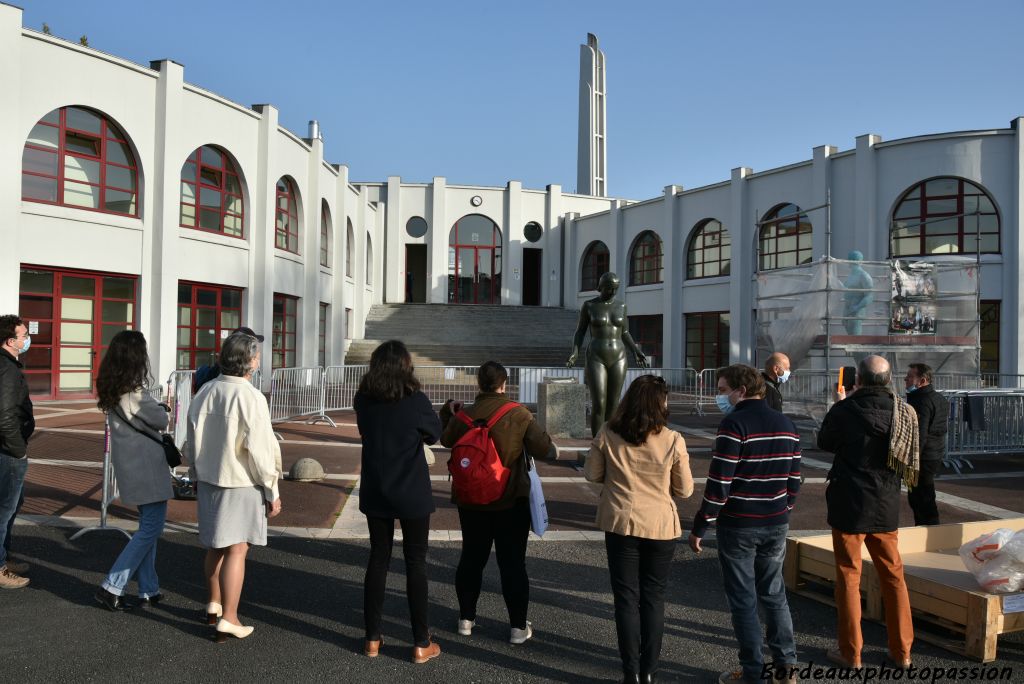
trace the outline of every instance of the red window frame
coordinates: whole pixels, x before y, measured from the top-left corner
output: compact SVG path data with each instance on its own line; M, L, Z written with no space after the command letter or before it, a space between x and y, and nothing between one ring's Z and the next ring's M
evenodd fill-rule
M176 311L176 369L187 370L215 363L226 334L242 325L242 289L232 287L188 281L178 281L178 301ZM213 346L198 346L199 331L204 329L213 332ZM213 312L213 325L199 324L200 312ZM183 317L184 309L189 312L187 317ZM183 337L187 337L187 343L183 343Z
M764 216L759 236L759 271L764 271L810 263L813 257L813 226L799 207L791 202L778 206ZM795 236L794 248L780 249L780 242ZM790 261L789 254L794 254L792 258L793 263L779 263Z
M330 267L330 215L329 208L326 202L322 200L320 234L320 265L326 267Z
M462 217L456 221L449 233L448 303L479 304L501 304L502 270L502 237L500 229L493 220L480 214L470 214ZM474 267L471 302L469 297L463 298L461 282L464 277L461 268L461 255L472 250ZM473 242L468 236L477 231L485 231L483 226L474 230L472 221L468 227L462 223L468 219L486 221L490 228L490 241ZM484 288L480 276L486 276L491 279L488 287L489 297L480 295ZM480 263L486 264L484 271L480 270Z
M179 226L244 239L245 235L245 215L241 179L229 155L223 150L213 146L205 145L193 151L182 166ZM216 227L210 226L212 218L216 218ZM192 201L187 201L190 193ZM208 219L204 227L204 218Z
M297 309L299 300L297 297L275 293L273 297L272 348L272 369L281 368L295 368L296 354Z
M890 232L890 254L896 257L950 254L977 253L969 246L977 241L979 231L982 244L981 253L1000 253L1001 244L1001 220L991 196L980 186L960 178L946 176L929 179L912 186L895 205ZM950 245L950 238L955 238L956 251L944 252L929 251L928 242L937 239ZM951 181L957 185L952 193L946 188Z
M138 217L140 208L138 165L127 136L120 128L100 112L82 107L62 107L49 113L37 122L24 146L22 162L22 200L124 216ZM67 158L82 160L98 164L99 172L98 182L66 179ZM98 190L98 207L85 206L65 201L65 193L70 184ZM99 132L73 127L68 124L68 112L81 112L99 119ZM124 193L134 205L134 211L119 211L108 208L108 193ZM32 177L53 181L49 198L28 194ZM57 129L57 148L30 142L37 130L41 133L47 129ZM121 169L129 173L131 187L116 186L108 182L108 169ZM91 154L68 145L69 136L76 138L84 144L91 141L95 146L95 153ZM114 161L110 155L119 146L126 163ZM50 165L50 173L42 169Z
M729 341L730 315L728 311L685 313L686 347L685 366L699 370L710 368L719 368L729 364Z
M96 377L100 363L113 335L123 330L137 329L138 313L138 275L78 270L69 270L23 264L20 270L22 276L27 272L43 272L51 275L49 291L29 289L19 281L19 309L27 309L26 300L49 300L50 312L49 317L31 315L27 311L21 314L27 325L33 321L39 324L39 332L31 333L33 340L31 348L21 360L33 399L72 399L93 397ZM60 328L62 323L76 324L83 323L92 326L91 344L64 344L63 349L89 348L91 357L90 388L88 392L61 390L61 372L72 373L77 371L62 369L60 356L62 335ZM65 319L62 309L65 295L81 300L92 300L93 313L91 319ZM64 292L64 278L92 279L95 287L91 295ZM131 320L107 318L106 303L131 304ZM125 281L131 285L130 297L113 297L108 290L113 279ZM43 376L49 379L44 392L39 391L42 387L37 379Z
M731 239L728 231L718 219L707 219L700 224L694 232L687 250L687 280L729 275L731 264Z
M289 177L283 177L277 181L276 188L275 215L275 248L295 254L299 254L299 227L297 193L295 184Z
M640 233L634 241L630 251L630 267L629 286L657 284L662 282L663 243L657 234L650 230Z
M636 344L648 357L651 367L661 367L665 363L662 354L663 344L663 317L660 313L655 315L646 315L628 316L628 325L630 334Z
M582 259L581 268L580 291L587 291L596 290L601 276L609 271L610 255L607 245L601 241L593 241L587 246Z
M326 367L327 337L327 331L329 304L321 302L319 303L318 330L318 365L322 367Z

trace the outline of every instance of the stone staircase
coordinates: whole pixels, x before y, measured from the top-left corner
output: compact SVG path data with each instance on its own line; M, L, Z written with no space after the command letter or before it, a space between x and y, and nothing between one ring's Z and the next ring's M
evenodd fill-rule
M410 348L415 366L477 366L488 360L497 360L507 366L563 367L571 350L572 338L577 322L578 312L559 308L539 307L417 304L385 304L372 306L367 316L365 339L352 341L346 356L346 365L366 364L374 348L384 340L400 339Z

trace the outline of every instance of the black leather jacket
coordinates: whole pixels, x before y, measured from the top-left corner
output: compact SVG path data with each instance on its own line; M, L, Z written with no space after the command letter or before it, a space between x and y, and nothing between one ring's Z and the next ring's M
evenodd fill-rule
M0 451L16 458L24 458L27 454L27 442L34 430L35 425L32 406L29 396L28 384L22 371L23 364L5 350L0 349Z

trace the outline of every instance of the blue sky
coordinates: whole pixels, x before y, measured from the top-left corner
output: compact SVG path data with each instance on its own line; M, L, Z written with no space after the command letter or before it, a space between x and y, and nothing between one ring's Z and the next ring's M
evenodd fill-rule
M328 161L348 164L352 180L384 180L388 174L419 183L444 175L453 184L503 185L512 178L533 189L557 182L566 192L575 190L579 45L595 32L608 59L609 194L636 199L654 197L669 183L690 188L725 180L733 167L771 168L810 158L812 147L829 143L848 150L859 134L876 133L887 139L955 130L1006 127L1014 116L1024 115L1024 85L1020 77L1019 30L1024 21L1024 1L996 0L974 3L920 0L837 2L669 2L585 0L327 2L209 1L146 2L114 0L14 0L24 8L24 26L38 30L46 21L54 35L73 40L87 34L92 47L141 63L166 57L184 64L186 80L245 105L270 102L279 108L281 124L304 136L308 119L320 119Z

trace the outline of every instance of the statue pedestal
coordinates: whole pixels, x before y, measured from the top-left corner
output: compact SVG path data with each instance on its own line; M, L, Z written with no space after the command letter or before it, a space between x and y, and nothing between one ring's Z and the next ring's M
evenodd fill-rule
M587 387L574 381L565 383L565 378L546 378L538 386L537 421L551 438L567 438L582 439L587 437L586 414Z

